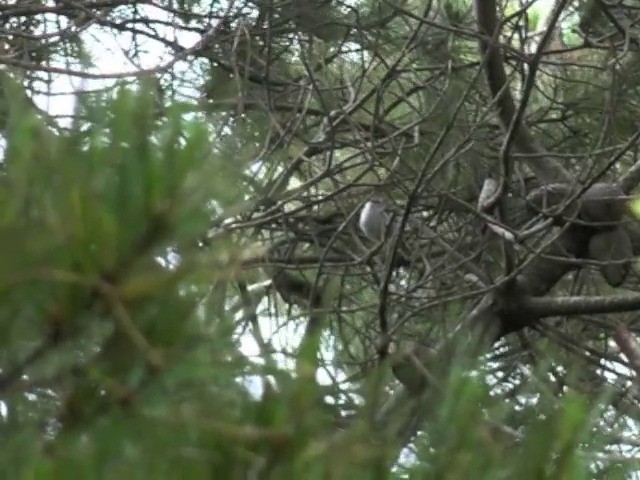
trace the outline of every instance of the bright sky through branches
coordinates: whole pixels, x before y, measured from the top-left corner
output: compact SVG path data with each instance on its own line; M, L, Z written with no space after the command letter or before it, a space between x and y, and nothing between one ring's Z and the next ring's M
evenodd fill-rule
M91 56L93 66L86 70L90 73L107 76L144 69L152 69L167 63L172 59L161 45L150 42L135 47L140 54L136 63L129 59L126 53L132 50L132 36L126 33L115 38L91 26L83 36L87 48ZM35 98L38 107L60 118L61 124L68 125L74 108L73 92L83 90L91 91L107 88L118 80L106 78L102 79L91 79L58 75L52 75L53 80L49 88L52 94L43 94ZM294 349L300 340L301 334L299 330L291 325L271 325L267 321L260 324L264 336L274 342L278 348L286 351ZM167 26L155 33L160 36L172 39L184 47L189 48L199 40L198 35ZM252 336L247 334L240 338L243 353L251 358L260 358L259 348ZM189 62L179 62L172 66L173 75L194 76L193 67ZM151 5L140 5L143 14L151 18L161 18L164 14ZM544 13L553 6L555 0L538 0L535 7ZM65 59L61 59L58 67L79 70L78 66L65 64ZM330 378L319 379L323 383L332 382ZM286 364L288 359L283 357L278 360ZM341 376L339 372L331 372L335 376ZM320 376L324 377L327 373L320 371Z
M88 73L107 76L127 72L131 72L141 69L151 69L167 63L171 58L160 45L150 43L137 46L138 51L143 51L139 59L139 63L135 64L127 57L126 52L131 50L132 40L129 34L124 33L119 37L114 39L112 35L97 31L90 27L83 37L87 48L92 58L93 67L86 69ZM61 117L62 124L67 125L74 108L73 92L84 89L93 90L105 88L115 83L114 79L86 79L64 75L52 74L51 83L47 88L51 93L38 95L35 99L37 106L50 114ZM170 38L186 48L190 47L198 41L200 37L193 33L167 27L156 32L158 35ZM152 5L140 5L138 8L146 17L160 19L165 14ZM538 0L533 8L545 12L553 7L555 0ZM179 62L172 67L177 75L190 73L188 64L184 62ZM61 59L59 68L79 69L65 64L65 59Z

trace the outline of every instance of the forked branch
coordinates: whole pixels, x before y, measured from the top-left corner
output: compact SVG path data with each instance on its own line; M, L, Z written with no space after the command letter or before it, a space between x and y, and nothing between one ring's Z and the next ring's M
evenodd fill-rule
M499 26L497 19L496 0L475 0L476 18L479 31L482 35L479 40L480 52L485 56L485 70L489 88L495 100L499 118L504 129L509 130L516 115L516 106L508 84L508 80L504 65L504 60L498 44ZM523 125L516 125L513 134L513 142L515 146L521 153L530 155L526 159L530 168L539 180L544 183L557 182L571 183L571 176L557 161L545 155L542 148L535 139Z

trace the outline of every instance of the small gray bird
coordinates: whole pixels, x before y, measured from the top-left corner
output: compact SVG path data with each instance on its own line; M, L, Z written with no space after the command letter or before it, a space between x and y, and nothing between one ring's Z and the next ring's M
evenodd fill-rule
M379 197L373 197L367 201L361 210L359 220L359 227L366 237L372 241L379 242L384 239L387 227L392 218L392 214L387 208L383 199Z
M385 240L385 234L388 238L393 235L399 227L398 219L385 201L385 200L379 197L372 197L362 208L360 212L359 223L359 228L369 240L377 243ZM400 247L395 256L394 266L399 267L407 267L411 265L410 256L407 251L407 247L404 243Z
M478 198L477 207L478 210L483 213L487 213L494 207L497 200L497 194L499 190L499 185L498 181L490 177L487 177L484 182L480 193Z

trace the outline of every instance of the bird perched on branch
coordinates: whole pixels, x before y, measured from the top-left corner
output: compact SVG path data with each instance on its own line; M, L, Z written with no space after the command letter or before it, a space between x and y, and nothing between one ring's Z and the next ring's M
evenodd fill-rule
M500 185L498 181L489 176L484 181L482 188L478 197L477 206L478 211L491 216L501 192ZM510 242L515 241L515 235L497 224L487 220L485 227L492 231L496 235Z
M387 230L392 224L396 225L393 213L388 207L383 199L379 197L373 197L367 201L360 211L359 224L360 229L369 240L379 242L385 239L385 235L387 234ZM388 233L391 234L391 228Z
M373 242L380 243L393 237L399 227L398 218L384 199L378 196L374 196L364 204L360 212L359 221L359 228L366 237ZM395 259L394 265L400 267L410 265L410 256L407 252L407 248L403 240L399 246Z

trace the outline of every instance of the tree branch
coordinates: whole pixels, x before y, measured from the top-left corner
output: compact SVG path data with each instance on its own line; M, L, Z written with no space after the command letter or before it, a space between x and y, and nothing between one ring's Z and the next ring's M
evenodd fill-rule
M569 315L596 314L603 314L627 312L640 309L640 294L633 295L595 296L575 296L548 298L532 297L526 297L520 300L520 307L529 314L538 318Z
M634 164L620 179L619 183L620 187L625 194L630 194L637 186L640 182L640 159L634 163Z
M475 5L478 28L482 34L492 39L489 43L484 36L479 39L480 52L486 57L485 69L489 88L495 100L499 118L504 128L508 130L516 116L516 109L514 100L508 85L507 75L505 70L503 57L499 49L497 40L500 30L497 20L496 0L475 0ZM513 132L513 142L516 148L525 154L534 154L526 159L529 166L539 180L544 182L559 181L572 184L572 178L566 170L555 160L545 155L542 148L523 125L516 125Z
M618 323L615 327L613 337L622 352L627 358L637 377L640 376L640 346L637 340L624 324Z

